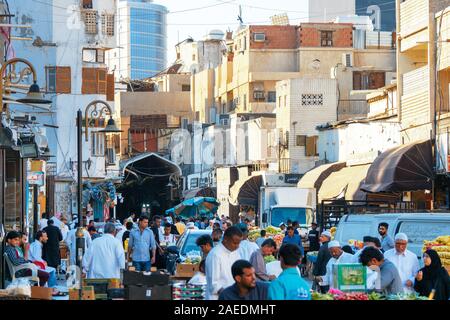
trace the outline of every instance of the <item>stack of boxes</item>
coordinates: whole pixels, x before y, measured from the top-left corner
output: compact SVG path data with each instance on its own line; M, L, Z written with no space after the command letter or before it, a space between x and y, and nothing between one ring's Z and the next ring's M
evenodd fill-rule
M124 271L123 276L123 284L125 287L125 300L172 300L172 286L169 284L171 275L163 273L147 273L131 271Z

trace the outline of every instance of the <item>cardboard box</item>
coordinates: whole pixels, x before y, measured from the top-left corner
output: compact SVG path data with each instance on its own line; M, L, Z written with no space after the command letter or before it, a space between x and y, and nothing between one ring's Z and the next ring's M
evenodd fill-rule
M200 271L199 270L199 264L178 264L177 266L176 275L174 275L178 278L190 278L194 276L196 272Z
M162 286L154 286L150 287L144 286L128 286L125 290L125 296L126 300L172 300L172 286L168 285Z
M95 300L95 294L94 287L92 286L82 287L82 300ZM79 295L79 289L69 289L69 300L80 300Z
M148 286L146 287L169 285L170 276L167 274L163 274L153 273L149 275L145 275L142 272L124 271L123 276L123 282L124 286Z
M97 300L106 300L107 298L107 292L110 282L111 279L83 279L83 287L87 287L91 286L94 288L95 298Z
M51 288L35 286L32 286L31 289L31 299L48 300L52 300L53 296L52 298L53 289Z

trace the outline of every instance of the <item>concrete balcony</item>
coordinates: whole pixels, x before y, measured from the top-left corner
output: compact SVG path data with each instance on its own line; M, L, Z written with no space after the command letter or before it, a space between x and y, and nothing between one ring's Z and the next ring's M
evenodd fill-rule
M274 102L250 102L249 105L248 110L252 112L253 113L271 113L275 111L276 107L276 103Z
M400 34L403 39L424 29L428 28L429 10L429 0L407 0L400 4Z
M401 100L401 105L402 123L404 127L415 126L430 122L429 89L429 69L427 65L404 74L403 79L404 84L403 89L403 94Z

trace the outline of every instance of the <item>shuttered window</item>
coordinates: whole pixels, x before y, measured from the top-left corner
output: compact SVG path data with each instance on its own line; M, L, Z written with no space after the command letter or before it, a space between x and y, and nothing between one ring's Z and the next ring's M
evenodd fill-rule
M306 141L305 156L318 156L317 147L318 136L309 136L311 137L306 137Z
M107 70L104 68L82 68L82 94L102 94L107 95L107 101L114 101L114 74L107 74Z
M97 68L83 68L82 71L82 94L97 94L98 87L97 80Z
M46 91L50 93L71 93L71 67L46 67Z
M97 69L98 88L97 94L105 94L106 96L107 90L107 74L106 69Z
M114 101L115 91L115 84L114 73L110 74L107 74L107 78L106 99L108 101Z

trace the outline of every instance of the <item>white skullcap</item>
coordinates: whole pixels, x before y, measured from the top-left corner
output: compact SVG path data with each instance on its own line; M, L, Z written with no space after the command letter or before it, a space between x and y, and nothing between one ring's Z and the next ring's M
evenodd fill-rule
M325 236L331 239L331 237L332 237L330 232L329 231L325 231L320 234L324 236Z
M329 248L334 248L336 247L341 248L341 246L339 242L340 241L332 240L334 241L330 241L328 244L328 248L331 249Z
M408 238L406 234L404 233L398 233L395 237L395 241L399 240L408 241Z
M196 225L192 222L190 222L186 224L186 227L189 228L194 228L195 226Z

